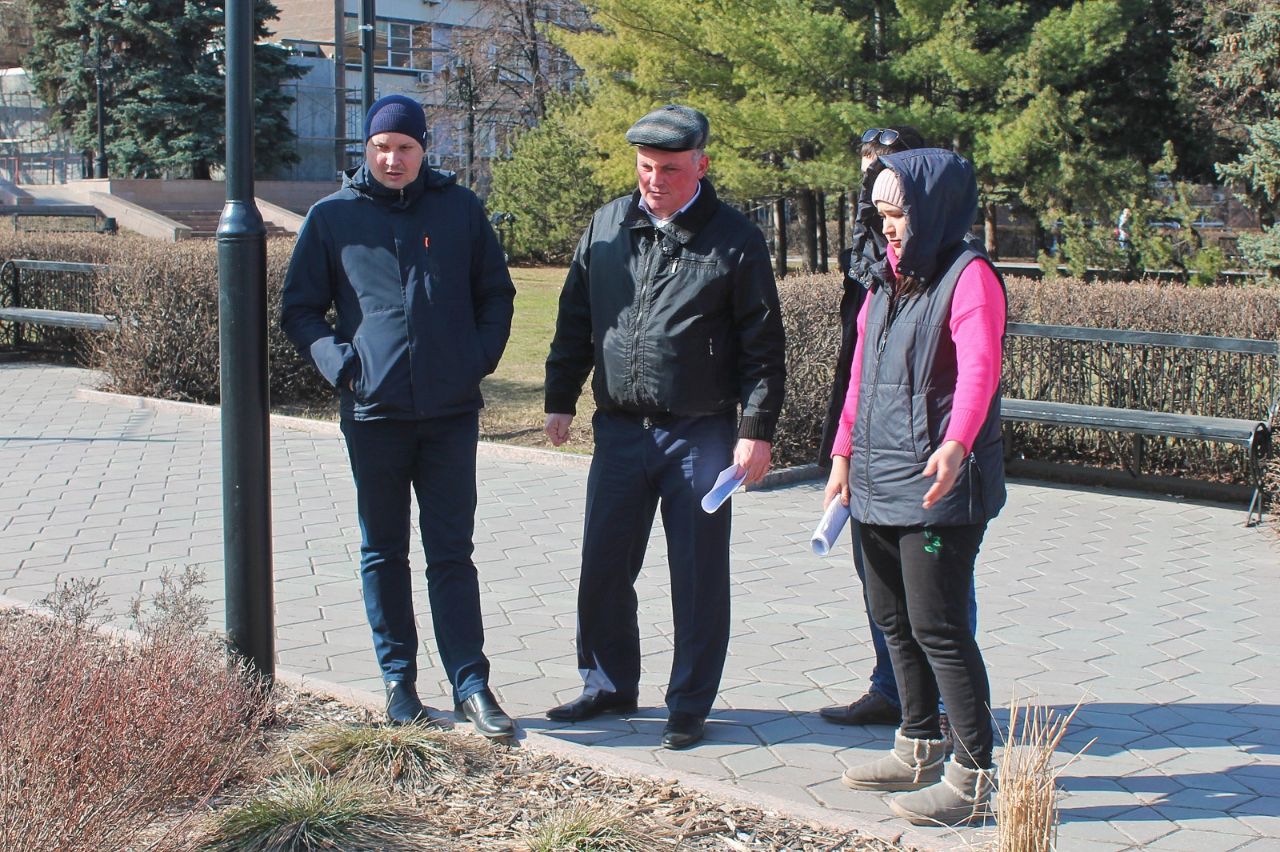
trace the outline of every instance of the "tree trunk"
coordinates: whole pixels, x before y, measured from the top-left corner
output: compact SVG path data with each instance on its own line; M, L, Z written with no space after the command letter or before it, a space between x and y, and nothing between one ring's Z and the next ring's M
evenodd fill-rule
M787 256L788 248L786 214L786 198L781 196L774 201L775 268L775 276L780 279L785 277L787 273Z
M996 217L997 205L993 203L983 204L984 236L984 241L987 252L992 260L999 260L998 239Z
M814 191L806 188L799 191L797 202L797 217L802 240L802 271L809 273L816 271L818 250L816 227L816 201Z
M825 273L829 272L829 251L826 196L824 192L819 191L816 195L818 237L818 272Z
M528 28L522 35L524 39L524 53L530 69L532 97L535 113L535 123L540 122L545 117L547 106L547 80L541 68L542 40L541 31L538 24L538 4L533 0L525 0L523 23Z
M195 160L192 165L192 178L196 180L210 180L210 165L208 161L204 160Z
M847 206L846 195L844 192L840 192L837 197L837 256L843 253L847 247Z

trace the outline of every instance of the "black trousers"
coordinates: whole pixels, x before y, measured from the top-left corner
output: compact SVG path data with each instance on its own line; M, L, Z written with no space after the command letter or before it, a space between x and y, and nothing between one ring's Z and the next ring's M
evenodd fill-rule
M990 768L992 759L993 739L989 684L984 662L970 626L969 599L975 561L987 525L983 524L961 526L915 527L860 525L868 602L875 622L885 635L903 710L902 735L915 739L935 739L940 736L938 700L940 694L949 714L955 746L955 758L968 768Z
M668 710L707 717L716 698L726 657L730 631L730 503L709 515L699 504L722 470L731 463L737 431L734 414L672 419L648 425L639 418L598 410L593 419L595 449L588 478L582 564L578 602L578 662L586 692L608 691L627 696L636 695L642 670L637 596L634 587L641 569L653 521L660 504L667 545L674 627L674 655L666 697Z

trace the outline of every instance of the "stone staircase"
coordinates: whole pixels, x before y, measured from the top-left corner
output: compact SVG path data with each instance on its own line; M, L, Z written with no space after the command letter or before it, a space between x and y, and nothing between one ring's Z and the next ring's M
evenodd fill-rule
M186 210L156 210L156 212L172 220L191 228L190 239L215 239L221 212L217 212ZM269 222L265 224L267 238L280 237L292 238L294 234L288 230Z

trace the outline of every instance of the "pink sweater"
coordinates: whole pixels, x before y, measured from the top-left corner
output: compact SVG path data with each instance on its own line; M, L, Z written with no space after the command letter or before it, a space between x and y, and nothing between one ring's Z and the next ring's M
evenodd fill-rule
M965 267L955 289L951 309L949 331L955 346L958 374L951 415L944 441L957 440L969 451L985 419L1000 379L1003 335L1006 317L1006 302L999 280L988 264L976 260ZM872 300L867 298L857 319L858 337L853 355L851 377L832 452L833 457L851 455L852 431L858 406L865 326L868 308ZM887 249L890 265L896 274L897 256L891 244Z

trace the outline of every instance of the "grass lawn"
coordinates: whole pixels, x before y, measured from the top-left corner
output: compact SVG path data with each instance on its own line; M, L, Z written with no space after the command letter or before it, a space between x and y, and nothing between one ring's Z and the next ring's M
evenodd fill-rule
M481 384L486 406L481 415L481 439L529 446L552 448L543 431L545 416L543 402L544 365L554 331L558 299L567 269L562 267L512 267L511 272L517 291L511 337L499 368ZM570 441L560 448L569 452L590 453L592 449L590 418L594 409L588 386L581 400Z

